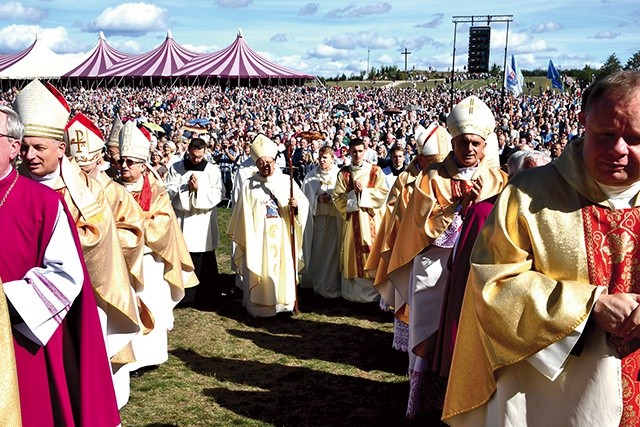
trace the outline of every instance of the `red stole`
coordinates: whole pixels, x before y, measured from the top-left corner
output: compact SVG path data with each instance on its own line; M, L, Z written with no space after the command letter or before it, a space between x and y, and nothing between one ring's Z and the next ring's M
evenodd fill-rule
M150 210L152 198L152 191L147 173L143 177L143 184L142 189L139 193L137 192L132 193L133 197L138 203L141 207L143 211L147 212Z
M582 213L585 231L590 282L594 284L607 285L609 293L640 293L640 246L637 238L640 234L640 208L622 209L613 210L595 205L584 207ZM623 413L620 426L640 426L640 340L636 339L629 342L614 336L609 336L608 341L618 352L621 358L622 374Z
M362 236L359 212L349 212L346 217L351 220L354 237L357 273L357 277L365 277L365 269L364 271L365 258L371 251L370 246L363 241ZM347 193L355 189L355 184L352 179L352 175L348 166L341 170L344 179ZM368 224L372 241L375 240L377 229L373 218L374 214L370 209L366 209L369 216ZM371 167L367 188L375 188L378 167Z

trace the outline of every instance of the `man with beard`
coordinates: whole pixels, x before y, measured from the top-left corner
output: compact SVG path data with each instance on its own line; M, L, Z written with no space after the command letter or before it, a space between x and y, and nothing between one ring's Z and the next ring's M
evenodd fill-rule
M212 290L218 279L218 270L215 252L219 244L219 236L217 216L217 206L222 199L223 186L220 168L216 165L207 162L205 158L206 142L200 138L193 138L190 142L187 156L182 160L173 164L170 168L166 180L165 187L171 199L174 210L188 248L200 285L196 287L198 295L191 295L189 289L185 297L187 303L195 297L194 304L206 307L209 299L215 297Z

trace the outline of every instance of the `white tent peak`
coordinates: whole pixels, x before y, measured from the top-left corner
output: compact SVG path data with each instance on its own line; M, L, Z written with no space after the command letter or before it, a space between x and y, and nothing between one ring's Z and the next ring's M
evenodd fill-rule
M238 28L238 32L237 37L242 38L243 38L243 36L242 29L240 28Z
M173 39L172 33L171 30L167 30L167 38L169 38Z
M99 34L99 39L101 40L105 40L105 36L103 31L100 31Z

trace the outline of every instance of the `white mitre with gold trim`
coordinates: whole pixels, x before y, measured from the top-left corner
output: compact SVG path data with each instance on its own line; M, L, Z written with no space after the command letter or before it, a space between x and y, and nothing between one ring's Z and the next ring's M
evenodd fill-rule
M269 157L275 159L278 153L278 145L273 141L263 134L258 134L254 139L251 145L250 154L255 163L260 157Z
M146 162L149 156L150 144L150 133L144 128L138 128L134 121L127 121L124 125L119 134L119 138L120 158L125 157L134 158Z
M499 145L498 141L497 136L494 132L490 133L485 140L486 144L484 151L484 158L483 160L486 165L491 168L496 167L500 167L499 149Z
M25 128L24 137L39 137L46 138L58 141L62 141L65 127L69 118L70 110L66 101L59 91L49 83L42 84L38 79L32 81L20 91L13 102L13 108L18 114Z
M475 96L469 96L454 106L447 118L447 128L452 138L454 138L462 134L475 134L486 140L488 135L494 131L496 125L494 116L489 107L479 98Z
M434 121L426 129L421 125L416 126L414 133L416 142L417 154L427 156L439 155L444 158L451 150L451 137L447 131Z
M124 125L120 119L119 115L116 115L113 121L111 129L106 142L107 147L119 147L120 143L119 142L119 138L120 132Z
M64 140L67 144L67 152L68 156L73 157L80 166L90 165L98 161L102 156L102 151L105 145L102 133L92 121L82 113L77 113L69 122L65 131Z

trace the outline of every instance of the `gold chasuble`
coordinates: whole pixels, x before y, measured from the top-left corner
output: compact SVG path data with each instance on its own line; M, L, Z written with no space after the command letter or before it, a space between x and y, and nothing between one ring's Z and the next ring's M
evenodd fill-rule
M382 171L379 167L364 161L360 167L346 166L340 170L333 194L333 199L336 207L344 221L341 252L341 268L343 277L348 279L359 278L366 278L373 279L373 275L367 274L364 267L368 258L384 212L388 191ZM354 208L350 209L348 205L349 193L354 190L354 181L360 181L367 190Z
M395 300L395 288L388 279L388 261L391 250L395 244L397 227L409 196L413 191L413 185L417 176L421 172L414 158L404 171L400 173L389 193L383 217L372 247L371 253L365 265L365 271L374 278L374 285L384 301L394 306L396 312L400 309L402 304L406 303L406 299L401 303ZM406 297L407 289L399 294Z
M409 273L407 267L415 257L442 235L451 223L464 198L468 191L468 181L461 178L458 167L451 151L442 163L435 163L424 170L418 175L412 192L406 194L408 199L396 231L397 237L403 239L403 245L395 244L390 252L388 271L389 275L404 270L403 276ZM470 181L483 177L483 185L478 200L483 200L493 196L501 191L506 184L507 176L499 168L489 168L484 161L480 162ZM393 282L408 282L408 276L401 279ZM404 205L396 203L398 209Z
M124 255L127 266L132 277L131 283L135 291L140 292L144 283L142 261L144 250L144 222L145 218L144 213L139 205L131 195L123 186L112 180L105 172L99 171L96 179L103 187L107 201L111 208L114 218L122 251Z
M0 278L0 347L2 350L0 352L0 417L3 426L10 427L18 427L22 425L21 420L21 411L16 368L16 363L13 348L14 345L7 301Z
M582 158L582 140L570 143L561 156L549 165L529 170L517 175L500 195L477 240L471 256L471 268L464 299L442 419L455 426L486 410L496 401L500 410L492 414L504 420L518 410L534 425L617 425L622 418L622 426L640 426L638 373L640 365L638 340L625 343L610 337L604 342L605 333L591 320L580 338L585 348L569 356L558 376L552 381L532 367L527 359L568 336L588 318L595 301L597 286L604 286L611 293L640 292L639 247L637 237L640 233L640 204L636 195L632 209L612 209L599 186L587 175ZM505 378L521 378L513 384L516 390L504 392ZM516 398L526 406L514 409L510 402Z
M195 274L193 264L167 192L158 180L152 174L145 174L141 180L143 184L140 189L130 192L143 209L145 216L145 244L156 254L162 258L164 265L164 278L172 288L172 295L179 301L184 295L184 289L196 286L199 282ZM146 192L151 192L147 197Z
M51 188L63 196L76 225L83 254L95 293L98 305L107 315L107 349L112 363L124 364L134 361L133 355L127 347L121 353L111 354L109 347L109 335L114 334L135 334L140 328L127 266L120 245L112 213L100 184L81 170L75 161L62 157L60 164L60 175Z

